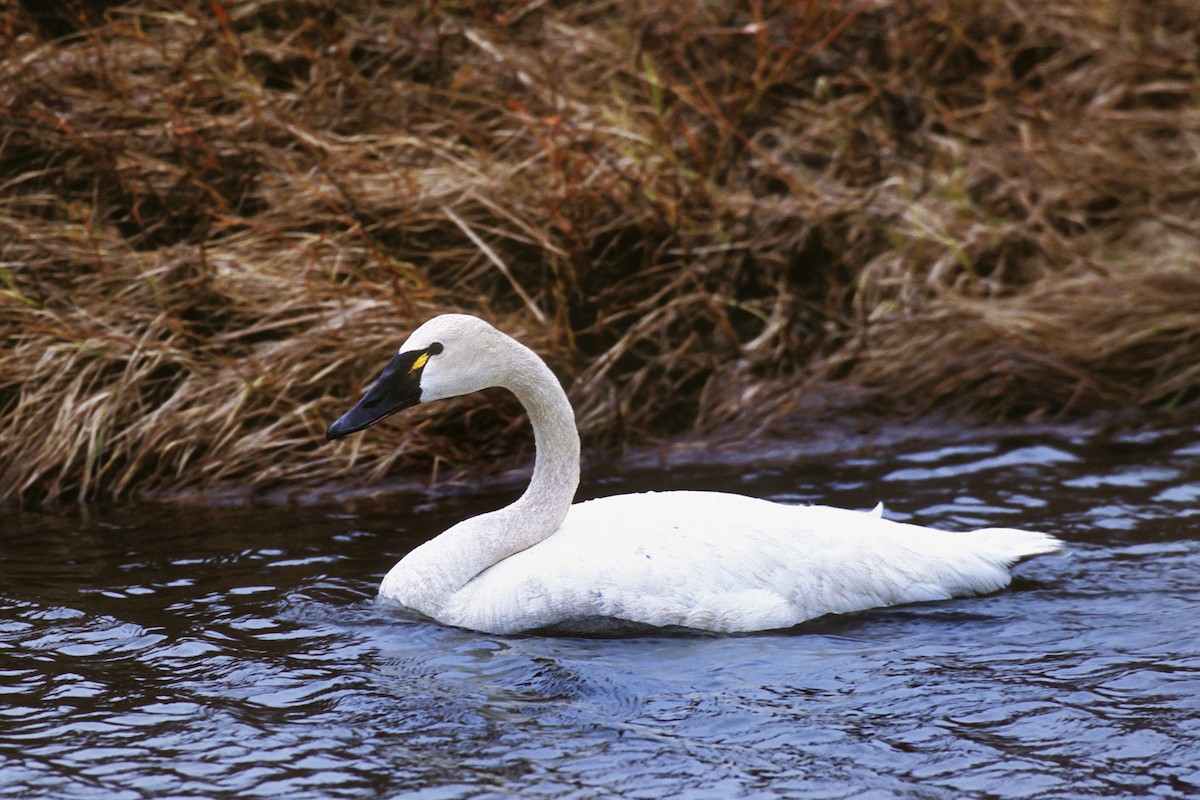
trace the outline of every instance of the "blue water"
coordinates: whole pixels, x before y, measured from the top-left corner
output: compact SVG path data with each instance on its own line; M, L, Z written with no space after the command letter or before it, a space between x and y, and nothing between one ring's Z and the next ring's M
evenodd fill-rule
M580 497L649 488L719 488L779 499L867 508L884 499L890 517L943 527L1016 526L1048 530L1071 542L1071 555L1022 564L1013 588L1000 594L820 620L787 632L735 637L691 636L596 639L491 636L447 628L377 606L372 599L381 574L408 549L464 516L509 501L520 488L505 484L321 506L206 509L146 507L5 517L0 549L0 796L58 798L501 798L956 798L1197 797L1200 791L1200 446L1195 430L1112 438L1077 432L961 439L948 445L905 440L846 456L779 458L753 471L731 464L630 472L594 467Z

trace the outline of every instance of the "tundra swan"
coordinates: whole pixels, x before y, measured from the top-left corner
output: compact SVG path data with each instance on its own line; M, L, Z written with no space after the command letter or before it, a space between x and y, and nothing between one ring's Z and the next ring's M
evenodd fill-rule
M535 466L527 491L508 507L464 520L410 552L385 575L378 594L448 625L497 634L543 629L562 631L603 629L604 625L675 626L717 632L744 632L785 628L823 615L996 591L1010 583L1009 566L1024 559L1062 549L1060 541L1044 533L996 528L956 534L883 519L879 508L867 513L820 506L792 506L724 492L678 491L623 494L572 504L579 480L579 439L571 405L554 374L533 351L475 316L448 314L431 319L414 331L359 402L327 429L330 440L346 436L414 405L501 385L515 393L529 414L536 444Z

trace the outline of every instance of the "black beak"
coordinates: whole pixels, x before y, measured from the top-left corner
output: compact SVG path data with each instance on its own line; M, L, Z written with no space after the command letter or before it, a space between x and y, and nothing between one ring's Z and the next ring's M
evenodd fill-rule
M330 425L326 434L328 440L334 440L364 429L392 414L417 404L421 396L420 377L425 358L423 351L412 351L394 356L385 368L376 383L364 395L355 406ZM420 366L416 366L420 358Z

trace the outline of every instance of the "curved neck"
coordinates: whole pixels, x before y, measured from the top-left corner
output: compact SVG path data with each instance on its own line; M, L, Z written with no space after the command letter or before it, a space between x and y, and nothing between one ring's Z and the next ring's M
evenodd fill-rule
M580 475L580 443L572 407L558 380L544 362L531 351L521 345L525 356L523 369L517 371L512 382L505 387L512 390L526 410L532 424L535 440L535 464L530 483L523 495L504 511L521 516L528 526L544 531L538 542L557 529L567 514L578 486Z
M441 616L453 594L489 567L547 538L559 527L569 511L579 480L580 443L571 404L556 377L538 356L512 339L513 347L504 353L513 360L501 385L514 393L527 411L534 433L536 450L534 470L529 486L519 499L507 507L467 519L409 553L386 575L379 593L434 618L454 624Z

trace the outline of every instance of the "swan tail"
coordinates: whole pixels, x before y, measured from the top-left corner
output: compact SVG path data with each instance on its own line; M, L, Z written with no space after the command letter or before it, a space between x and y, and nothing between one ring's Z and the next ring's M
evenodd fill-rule
M1042 532L1003 528L989 528L976 531L975 535L981 536L1000 561L1010 567L1037 556L1062 553L1066 551L1066 544L1054 536Z

